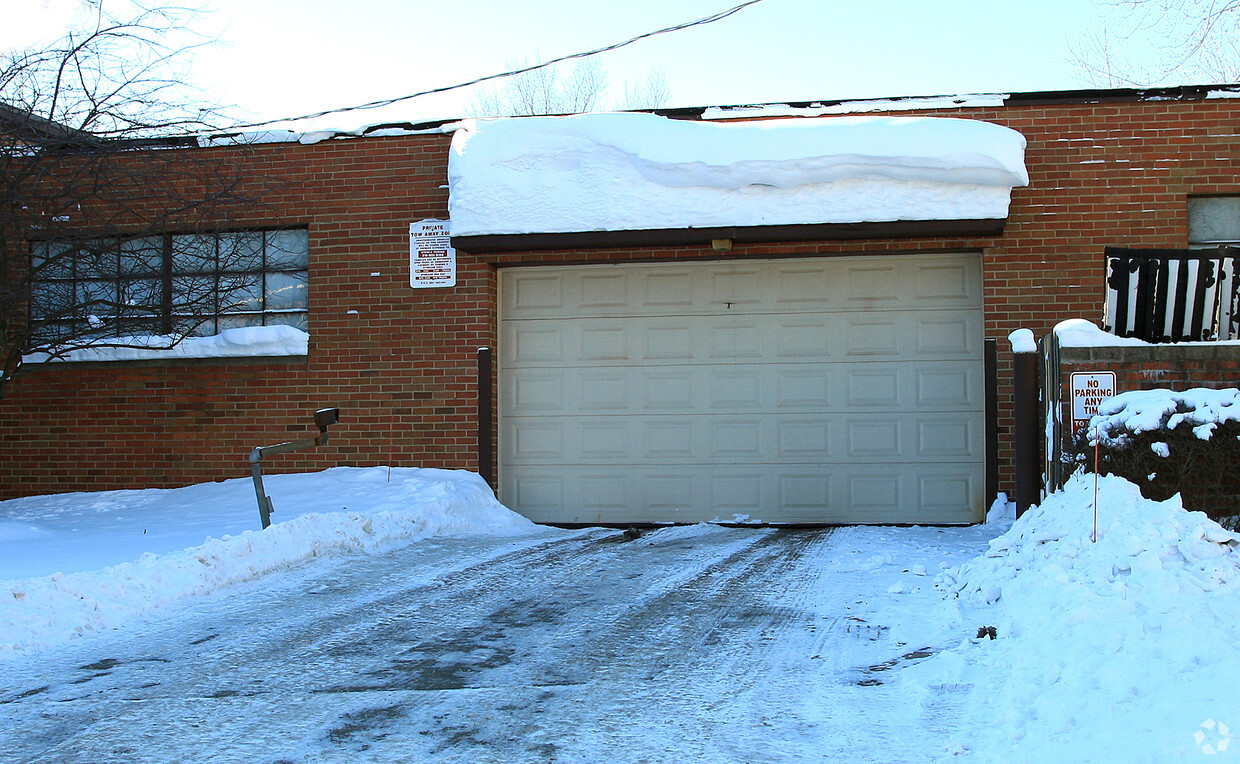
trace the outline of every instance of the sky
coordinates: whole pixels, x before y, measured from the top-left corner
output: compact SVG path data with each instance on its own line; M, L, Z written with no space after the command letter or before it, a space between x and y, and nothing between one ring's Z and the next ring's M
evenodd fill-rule
M680 107L1083 88L1068 50L1104 12L1093 0L1051 0L1041 3L968 0L937 4L914 0L863 3L828 0L763 0L721 21L651 38L599 57L611 83L605 99L618 106L626 84L636 85L653 71L660 70L672 94L667 106ZM610 45L650 31L702 18L738 5L742 0L629 0L623 3L583 3L578 0L476 0L454 3L402 0L202 0L203 13L194 30L218 42L196 51L191 79L215 101L233 107L240 122L255 122L334 109L461 83L525 64ZM425 121L468 116L475 90L409 100L381 110L335 114L314 120L310 127L348 129L389 121ZM71 19L80 0L1 0L17 22L0 33L0 47L42 35Z

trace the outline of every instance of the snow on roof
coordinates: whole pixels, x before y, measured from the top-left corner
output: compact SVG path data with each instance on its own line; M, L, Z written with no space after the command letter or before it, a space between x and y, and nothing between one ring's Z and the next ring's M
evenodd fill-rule
M748 119L799 116L819 116L835 114L855 114L869 112L889 112L963 108L1002 107L1011 94L963 94L947 96L921 96L814 102L802 104L759 104L709 107L702 113L702 119L709 120Z
M1009 128L976 120L920 117L797 118L755 122L715 123L675 120L643 112L467 121L454 134L449 160L450 214L453 236L933 220L1005 219L1012 187L1027 185L1023 135Z

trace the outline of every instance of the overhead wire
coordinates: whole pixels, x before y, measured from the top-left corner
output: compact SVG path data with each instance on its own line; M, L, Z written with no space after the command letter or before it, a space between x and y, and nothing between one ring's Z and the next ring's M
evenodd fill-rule
M567 61L585 58L619 49L646 39L720 21L764 0L748 0L738 5L698 19L643 33L620 42L586 51L564 55L547 61L500 73L485 76L461 83L429 89L398 97L373 101L357 105L326 110L295 116L278 118L257 122L233 125L224 130L241 130L261 127L278 123L314 119L330 115L377 108L425 96L461 89L496 80L523 74L559 64Z

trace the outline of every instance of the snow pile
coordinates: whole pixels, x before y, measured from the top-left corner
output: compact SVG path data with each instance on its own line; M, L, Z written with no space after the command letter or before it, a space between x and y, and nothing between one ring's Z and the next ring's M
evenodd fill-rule
M1105 400L1099 405L1097 414L1091 418L1090 432L1097 432L1099 440L1105 445L1122 448L1130 435L1163 429L1174 429L1184 423L1193 428L1195 436L1203 440L1209 440L1216 426L1228 421L1240 421L1240 388L1218 389L1196 388L1181 392L1165 389L1158 389L1121 393Z
M1023 161L1025 140L1016 130L975 120L919 117L801 118L719 124L669 119L650 114L627 113L468 121L455 132L449 159L450 212L453 236L922 220L1006 218L1011 188L1029 182Z
M972 686L978 716L960 747L987 761L1179 761L1203 751L1195 733L1207 734L1236 710L1231 678L1240 672L1240 537L1221 528L1202 513L1184 511L1177 497L1160 503L1142 498L1137 487L1117 477L1099 478L1096 543L1093 539L1094 477L1077 475L1066 487L1023 515L978 558L943 576L939 583L960 595L961 605L980 627L995 626L997 640L974 639L904 672L904 680L921 689Z
M154 335L122 337L98 340L99 346L81 348L70 351L64 358L53 358L46 354L31 354L23 358L23 363L37 363L53 360L60 360L80 362L147 360L178 358L205 358L291 356L307 355L309 335L304 331L285 325L231 328L213 336L180 338L172 336Z
M0 502L0 577L33 573L38 577L0 581L0 654L55 643L73 636L106 629L183 597L202 594L319 556L360 552L435 535L471 533L512 534L527 531L534 525L500 505L487 485L475 473L430 469L394 469L389 483L386 468L336 468L313 474L269 476L264 480L277 509L272 527L259 532L253 484L248 478L158 491L123 491L36 497ZM102 559L117 564L99 569Z

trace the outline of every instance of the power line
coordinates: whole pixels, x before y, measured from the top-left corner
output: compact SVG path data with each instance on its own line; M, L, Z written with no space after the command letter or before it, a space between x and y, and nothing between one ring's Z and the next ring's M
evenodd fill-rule
M518 75L555 65L566 61L588 57L622 48L642 40L720 21L750 6L755 5L763 0L749 0L732 8L698 19L638 35L623 41L588 51L569 54L544 62L522 68L482 77L462 83L430 89L399 97L374 101L358 105L327 110L298 116L273 119L260 122L234 125L224 130L239 130L260 127L276 123L318 118L329 115L377 108L424 96L456 90L495 80Z

